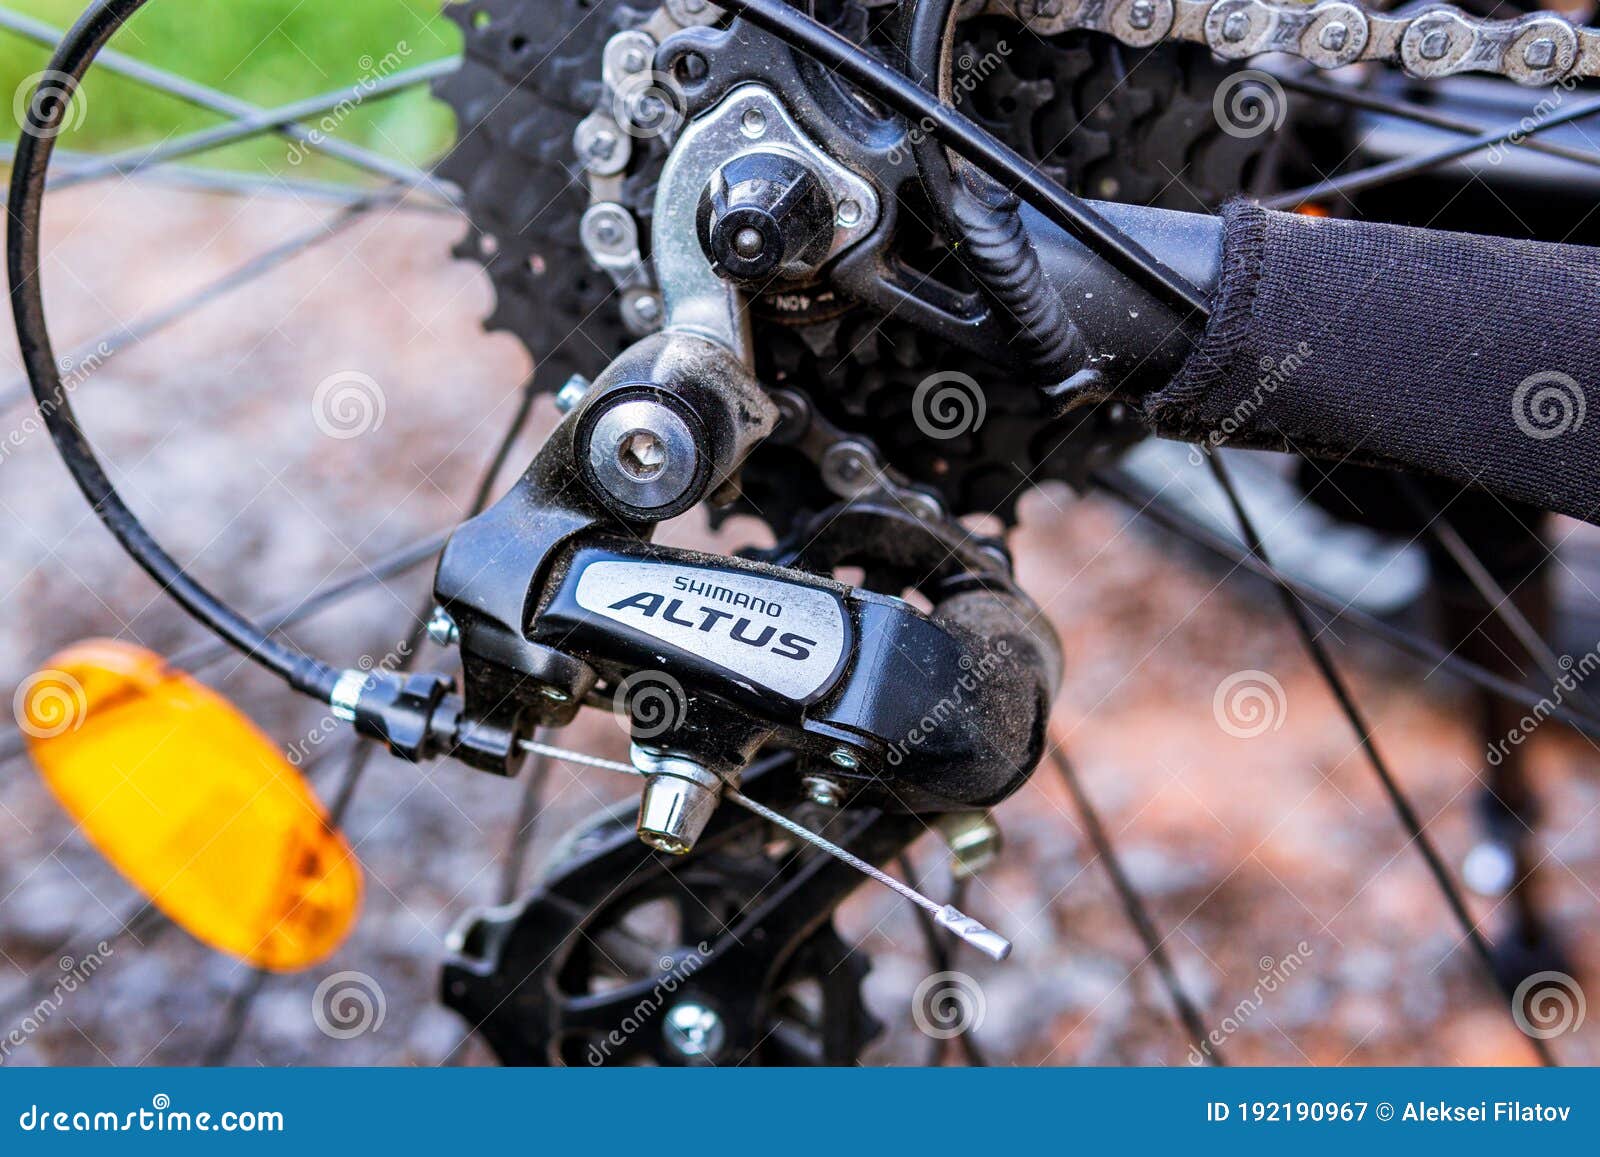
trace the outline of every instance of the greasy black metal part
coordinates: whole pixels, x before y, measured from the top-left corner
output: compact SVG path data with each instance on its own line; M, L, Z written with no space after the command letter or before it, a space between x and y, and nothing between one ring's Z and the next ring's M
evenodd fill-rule
M778 39L737 20L727 28L690 27L667 38L657 51L657 67L674 73L683 59L697 56L708 64L705 73L683 84L687 115L693 118L715 106L728 92L746 82L760 83L784 99L786 108L820 149L869 178L880 191L879 219L871 234L825 267L826 284L809 294L764 294L754 300L752 310L787 320L827 320L840 312L837 294L918 327L997 366L1010 366L1017 355L1009 343L1012 328L993 316L983 297L968 287L952 284L910 263L895 247L901 211L899 191L917 182L917 171L902 120L873 115L846 92L836 77ZM804 297L808 303L800 318L782 317L794 299Z
M15 155L8 208L7 257L13 311L22 358L46 425L67 467L98 516L132 558L192 616L250 658L279 675L295 689L326 702L339 676L334 668L272 638L197 582L153 537L114 486L78 423L54 354L45 318L40 270L40 219L50 160L57 135L78 84L101 49L146 0L104 0L91 6L63 39L52 58L50 81L60 92L43 102L30 102L27 121Z
M853 1065L878 1029L859 999L865 959L845 947L831 927L830 913L862 880L858 872L831 857L807 850L771 855L766 824L744 811L723 807L688 857L669 857L641 844L625 820L603 824L580 840L576 855L518 905L469 915L441 979L442 1002L465 1017L506 1065L655 1063L675 1066L697 1063L669 1044L662 1031L670 1009L690 1001L717 1012L728 1036L714 1063ZM887 864L926 829L916 818L866 809L849 813L828 825L828 836L872 863ZM653 944L619 982L612 967L620 953L605 937L628 914L661 900L676 908L680 943L663 948ZM784 755L762 761L745 774L743 790L767 805L791 814L801 806L794 758ZM807 980L820 989L813 1034L784 1000L785 988ZM606 964L608 986L594 984L596 964Z
M1087 245L1113 265L1176 308L1187 308L1204 320L1210 312L1210 296L1178 274L1105 219L1095 208L1044 178L1017 153L919 85L863 52L860 48L780 0L729 0L725 7L839 74L846 80L935 137L993 179L1016 190L1046 218Z
M731 159L718 170L702 197L696 220L701 243L718 273L746 287L765 288L773 277L804 278L813 275L827 257L834 232L832 199L818 177L797 158L771 150L751 152Z

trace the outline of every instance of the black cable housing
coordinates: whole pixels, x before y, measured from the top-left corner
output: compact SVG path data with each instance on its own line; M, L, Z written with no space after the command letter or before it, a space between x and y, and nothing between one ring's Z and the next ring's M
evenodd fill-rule
M327 703L340 671L274 639L199 584L154 538L118 492L79 425L58 368L46 322L40 276L40 230L43 199L54 142L84 75L105 45L148 0L96 0L63 38L51 60L48 84L59 86L55 92L32 101L14 159L8 207L7 260L13 311L22 359L44 422L66 466L102 522L134 560L193 617L256 662L278 674L295 689Z

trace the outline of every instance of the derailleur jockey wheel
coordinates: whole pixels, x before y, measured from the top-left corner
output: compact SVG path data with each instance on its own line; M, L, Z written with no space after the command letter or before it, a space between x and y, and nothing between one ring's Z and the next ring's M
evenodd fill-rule
M880 1030L860 996L869 962L840 939L831 922L832 909L860 880L834 859L796 845L748 814L725 812L688 857L674 858L655 853L638 842L631 815L607 814L583 830L537 888L520 903L471 915L452 937L454 952L443 973L442 1000L471 1023L503 1064L518 1065L853 1065ZM888 860L922 830L905 818L866 814L839 822L845 846L876 860ZM774 759L750 770L747 789L761 793L795 772L791 759Z

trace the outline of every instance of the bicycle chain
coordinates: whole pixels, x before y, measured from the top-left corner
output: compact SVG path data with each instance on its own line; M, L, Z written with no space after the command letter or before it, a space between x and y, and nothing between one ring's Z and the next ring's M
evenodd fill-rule
M1134 48L1181 41L1200 44L1224 59L1236 60L1267 53L1291 54L1326 70L1364 61L1395 65L1413 77L1428 79L1468 72L1494 73L1530 87L1600 76L1600 30L1577 26L1559 16L1542 12L1504 20L1478 18L1452 6L1438 5L1405 16L1371 12L1347 0L1323 0L1311 5L1288 0L985 0L979 12L1012 17L1042 36L1080 29L1102 33Z

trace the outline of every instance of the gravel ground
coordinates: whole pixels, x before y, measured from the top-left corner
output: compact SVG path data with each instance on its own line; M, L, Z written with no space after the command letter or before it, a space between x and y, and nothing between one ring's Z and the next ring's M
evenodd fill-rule
M1028 497L1018 538L1021 574L1064 638L1068 676L1053 719L1205 1023L1233 1063L1526 1063L1532 1050L1470 961L1424 867L1267 592L1207 570L1109 505L1053 490ZM448 217L398 211L366 221L274 275L94 370L77 399L120 484L174 552L230 601L263 609L455 522L528 369L518 346L478 329L490 302L480 275L447 257L459 227ZM520 788L449 764L415 769L377 758L361 784L347 827L369 877L364 908L352 939L325 965L265 982L229 1059L238 1064L480 1064L490 1058L433 999L445 935L467 909L493 900ZM23 759L9 762L0 788L0 1039L56 980L62 956L82 960L102 938L114 949L99 972L2 1057L6 1064L188 1064L211 1056L249 971L170 928L126 927L138 898L78 835ZM972 911L1018 941L1004 966L957 954L982 1007L974 1037L993 1063L1182 1065L1195 1059L1059 777L1047 767L999 811L1008 851L972 891ZM46 286L59 348L92 343L330 213L277 199L249 202L126 187L75 190L50 204ZM68 641L111 634L169 652L198 636L94 522L42 434L31 434L0 463L0 658L10 687ZM1353 646L1342 655L1376 733L1451 865L1471 848L1479 752L1458 686L1374 651ZM1530 748L1546 819L1537 834L1547 904L1581 983L1600 954L1600 789L1590 744L1548 728ZM929 972L914 919L884 892L864 888L841 915L841 930L875 961L866 995L887 1029L869 1058L878 1063L920 1063L932 1047L912 1018L911 993ZM387 584L292 633L320 654L381 656L403 635L426 595L423 572ZM387 1010L380 1028L335 1040L316 1029L311 995L323 977L347 969L376 978ZM232 659L205 673L287 745L318 715ZM1239 671L1269 672L1284 688L1274 727L1252 739L1227 734L1212 710L1217 686ZM556 768L533 857L624 788L603 773ZM358 437L332 438L319 428L313 398L331 376L377 384L383 421ZM574 728L565 741L616 758L623 737L603 718ZM668 529L672 543L738 546L740 527L712 536L697 515ZM1551 1042L1567 1062L1593 1061L1597 1030L1588 1024ZM914 849L920 871L937 891L945 877L945 851L927 840ZM1481 898L1473 906L1492 935L1505 914ZM543 402L518 462L554 419ZM329 758L313 774L327 798L340 762ZM0 419L21 431L27 410L13 402Z

